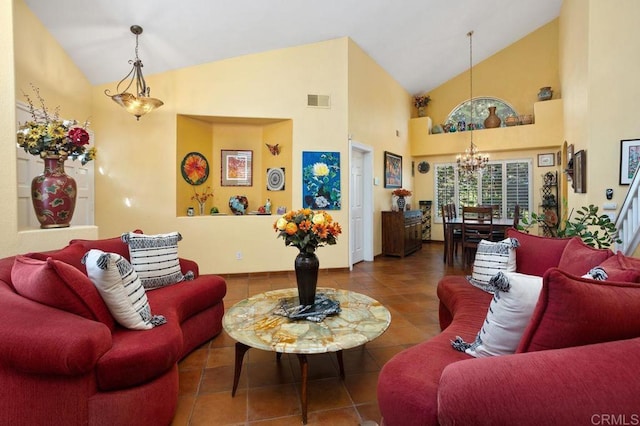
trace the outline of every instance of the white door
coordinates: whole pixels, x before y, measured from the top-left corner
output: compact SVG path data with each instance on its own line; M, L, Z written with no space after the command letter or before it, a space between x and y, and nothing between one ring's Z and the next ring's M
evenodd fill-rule
M364 202L364 183L363 179L364 157L363 152L353 149L351 161L351 184L350 189L351 215L351 221L350 225L352 246L351 263L354 264L364 260L364 226L363 222Z

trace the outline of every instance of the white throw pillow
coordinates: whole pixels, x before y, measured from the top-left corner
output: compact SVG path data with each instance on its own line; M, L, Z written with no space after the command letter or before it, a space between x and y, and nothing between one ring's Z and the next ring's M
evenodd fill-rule
M166 320L164 316L159 315L155 316L151 314L151 310L147 298L145 290L136 272L126 258L114 253L106 253L100 250L92 249L83 256L83 261L86 266L88 276L95 285L111 313L119 324L129 329L142 330L150 329L157 325L165 324Z
M148 235L130 232L122 235L122 239L129 247L131 263L138 274L145 289L151 290L174 284L183 281L185 278L181 271L178 256L178 243L182 238L178 232L174 232L165 234Z
M510 354L514 353L531 318L539 297L542 286L542 277L535 276L512 272L498 274L491 282L497 287L494 296L489 307L488 312L482 327L472 344L466 344L458 337L454 343L455 348L475 357L483 357ZM459 347L455 345L463 345Z
M490 293L494 293L494 289L489 285L489 280L499 272L516 272L516 249L519 244L517 239L513 238L508 238L498 242L493 242L485 240L480 241L478 245L472 271L472 275L467 277L469 282L473 285L481 289Z

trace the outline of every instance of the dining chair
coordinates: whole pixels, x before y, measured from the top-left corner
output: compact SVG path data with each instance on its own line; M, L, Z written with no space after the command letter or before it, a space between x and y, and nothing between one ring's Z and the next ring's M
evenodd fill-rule
M513 228L518 229L518 226L520 218L520 208L518 204L516 204L514 208L513 224Z
M450 242L451 244L451 239L449 233L450 230L448 224L449 221L448 216L448 204L441 204L441 213L443 228L443 239L444 243L443 262L446 263L448 262L448 253L449 253L448 249Z
M451 239L453 244L452 248L453 254L457 257L458 252L458 248L462 241L462 235L461 226L451 226ZM454 222L457 218L457 209L455 203L448 203L449 215L449 220Z
M486 204L479 207L488 207L492 209L492 213L493 219L499 219L501 216L501 204ZM492 233L491 241L502 241L505 237L505 233L503 229L494 229Z
M462 246L464 265L468 266L473 257L478 245L481 240L492 240L493 234L493 208L484 206L486 207L463 207L462 216Z
M454 255L457 257L458 247L461 242L461 232L460 228L456 228L452 221L455 216L454 212L455 208L455 204L443 204L441 207L441 211L443 227L444 250L443 261L448 264L452 264Z

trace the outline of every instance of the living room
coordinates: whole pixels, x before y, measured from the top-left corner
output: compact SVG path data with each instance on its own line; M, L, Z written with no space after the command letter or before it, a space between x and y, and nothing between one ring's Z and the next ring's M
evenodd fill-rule
M414 191L413 201L433 198L433 173L412 176L410 164L425 160L431 163L450 161L467 146L467 139L456 142L445 155L414 154L408 126L416 114L410 95L348 37L204 64L147 77L147 82L166 105L137 121L103 96L115 83L92 86L22 0L0 5L0 56L0 79L4 96L0 98L0 133L5 142L0 149L7 161L0 174L6 184L0 188L3 236L0 257L64 247L72 238L110 238L138 228L149 234L179 230L183 237L179 255L199 262L201 273L237 274L286 271L292 270L293 252L276 239L272 227L275 216L235 217L190 217L178 211L179 156L176 141L179 115L217 117L267 118L293 121L288 208L300 206L301 152L320 148L341 153L345 171L350 151L348 135L372 147L375 174L381 174L384 150L404 157L404 186ZM607 188L614 188L612 202L622 205L627 187L618 184L619 141L637 137L639 129L633 112L640 89L636 74L640 59L629 52L638 52L640 41L630 31L640 15L640 6L633 0L610 2L564 0L559 17L516 44L511 51L531 51L547 67L537 66L533 82L524 68L516 71L501 66L521 59L496 57L478 66L478 92L510 100L524 113L534 113L535 95L541 86L552 85L562 104L561 138L531 149L527 146L515 149L493 148L488 152L496 159L528 157L533 159L540 153L561 151L565 141L576 150L587 150L587 193L565 192L567 210L589 204L603 205ZM15 109L31 82L39 86L52 109L59 104L65 117L90 118L98 154L95 183L95 225L54 230L18 229L16 186ZM466 73L430 91L433 102L427 109L435 124L444 120L451 108L468 97ZM332 213L345 229L340 243L321 252L321 268L331 269L349 268L349 211L345 208ZM373 188L372 254L381 253L380 212L390 208L390 190L380 185ZM332 94L331 109L308 109L303 101L309 92ZM349 206L348 172L342 174L342 206ZM214 198L216 205L226 205L226 199ZM255 185L265 185L260 172ZM493 80L495 85L482 88L482 83ZM534 168L534 180L542 173ZM540 197L534 190L534 206ZM494 72L502 68L503 76Z

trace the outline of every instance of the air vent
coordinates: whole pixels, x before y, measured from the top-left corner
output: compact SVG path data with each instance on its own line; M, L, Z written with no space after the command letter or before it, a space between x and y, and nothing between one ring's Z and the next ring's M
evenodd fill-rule
M326 95L322 95L308 94L307 97L307 105L310 107L326 108L330 108L330 96Z

